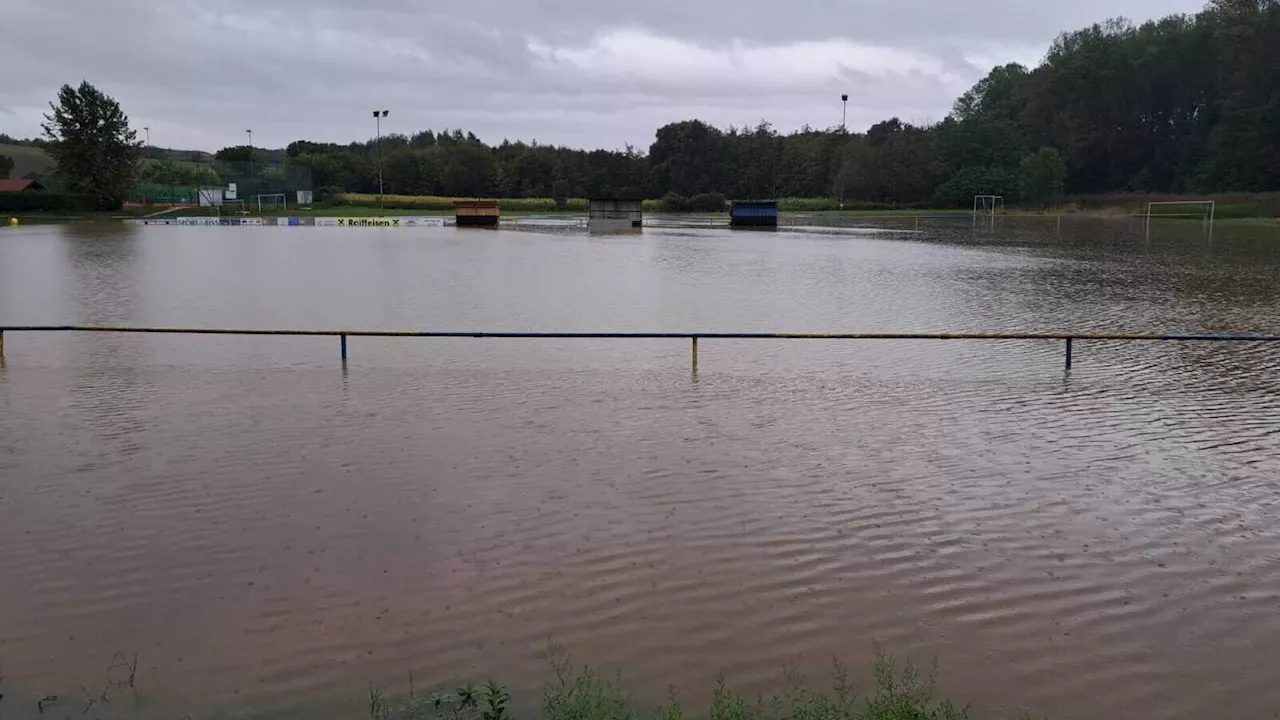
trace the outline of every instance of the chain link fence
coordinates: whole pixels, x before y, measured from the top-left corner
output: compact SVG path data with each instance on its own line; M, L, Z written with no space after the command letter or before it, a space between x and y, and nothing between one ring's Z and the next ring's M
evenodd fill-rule
M242 201L247 207L257 196L282 195L289 206L299 202L299 191L306 197L314 190L311 168L284 163L221 161L215 160L209 163L183 162L164 159L144 161L139 172L139 181L130 200L142 204L203 204L208 204L213 197L220 201Z

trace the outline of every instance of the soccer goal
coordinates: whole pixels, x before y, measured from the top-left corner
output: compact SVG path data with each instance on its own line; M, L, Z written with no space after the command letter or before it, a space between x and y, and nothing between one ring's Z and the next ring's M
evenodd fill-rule
M251 200L252 206L256 206L257 211L261 214L264 210L271 211L279 211L287 208L286 196L283 192L273 194L264 194L252 195Z
M975 219L981 215L987 215L994 216L999 212L1003 212L1004 208L1004 200L1003 196L995 195L976 195L974 199L973 214Z
M1199 219L1206 225L1210 226L1214 223L1216 211L1216 201L1166 201L1147 203L1145 213L1145 222L1149 226L1153 218L1160 219Z

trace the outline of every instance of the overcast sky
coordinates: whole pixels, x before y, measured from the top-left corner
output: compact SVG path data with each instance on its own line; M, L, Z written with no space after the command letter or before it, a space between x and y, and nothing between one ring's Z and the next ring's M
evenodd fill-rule
M605 0L0 0L0 130L19 137L39 135L40 117L60 85L88 80L120 101L137 129L149 125L156 146L209 149L243 143L250 127L257 147L281 147L296 139L345 142L374 136L373 108L388 108L384 133L463 127L491 143L510 138L581 147L649 147L656 126L695 117L720 125L753 125L765 118L781 131L840 124L840 93L849 93L848 127L859 130L893 115L917 123L944 118L955 98L996 64L1014 61L1035 65L1058 32L1120 15L1139 21L1172 13L1200 11L1205 0L682 0L627 3Z

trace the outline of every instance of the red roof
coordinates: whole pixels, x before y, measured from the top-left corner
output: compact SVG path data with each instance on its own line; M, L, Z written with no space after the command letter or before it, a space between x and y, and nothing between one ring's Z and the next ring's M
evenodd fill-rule
M30 179L0 179L0 192L14 192L25 191L31 189L36 190L43 188L37 181Z

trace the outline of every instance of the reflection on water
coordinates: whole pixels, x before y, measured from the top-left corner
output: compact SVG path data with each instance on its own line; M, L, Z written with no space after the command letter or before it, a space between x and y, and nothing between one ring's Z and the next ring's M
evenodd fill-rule
M1075 370L1064 373L1057 343L704 341L698 377L688 374L688 345L658 341L353 340L345 373L333 338L8 335L0 392L0 662L14 707L102 678L114 652L137 653L147 712L196 715L209 708L350 715L369 680L397 687L410 672L437 685L491 674L527 689L547 677L538 655L550 637L570 647L579 661L618 667L644 699L662 700L669 682L698 699L719 674L746 691L769 688L789 662L821 675L832 654L862 662L875 639L922 660L938 657L942 690L995 716L1260 716L1280 704L1269 670L1280 651L1280 529L1274 480L1280 476L1280 353L1260 344L1078 343ZM480 233L443 229L198 228L97 225L32 227L0 231L0 324L73 323L466 330L793 331L1277 331L1280 253L1274 228L1218 230L1211 242L1193 227L1099 223L1002 220L995 229L958 223L848 231L755 233L652 227L640 235L594 236L571 228Z

